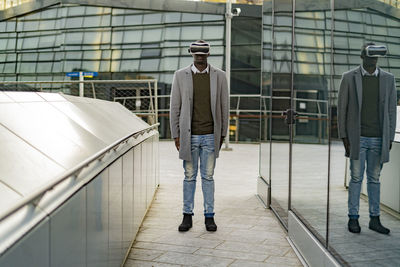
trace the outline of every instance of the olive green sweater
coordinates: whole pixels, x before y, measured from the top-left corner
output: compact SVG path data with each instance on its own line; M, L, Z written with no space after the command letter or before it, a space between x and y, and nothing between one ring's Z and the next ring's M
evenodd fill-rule
M192 72L193 82L193 110L191 127L191 131L192 135L198 135L213 134L213 121L211 109L210 88L210 73L199 74L201 73L193 74Z
M361 121L361 136L370 137L382 137L382 133L381 128L379 116L379 78L375 76L363 76L362 81L362 86L363 90L362 95Z

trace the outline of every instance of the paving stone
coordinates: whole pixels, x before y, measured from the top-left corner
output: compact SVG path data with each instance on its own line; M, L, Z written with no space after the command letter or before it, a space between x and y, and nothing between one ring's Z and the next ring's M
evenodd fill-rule
M169 264L165 263L161 263L152 261L148 261L134 260L128 259L125 264L124 267L178 267L182 265Z
M166 252L155 250L145 249L133 248L128 256L130 259L143 260L152 260Z
M256 244L237 242L233 242L227 241L216 247L216 249L226 250L230 251L247 252L261 254L269 255L282 256L286 254L291 248L275 246L271 245L271 246L266 245Z
M296 258L287 257L283 257L271 256L264 262L278 264L282 264L288 266L302 266L301 262Z
M242 260L236 260L236 261L232 263L229 267L286 267L288 266L275 264L273 263L259 262Z
M173 252L167 252L161 256L156 259L156 261L161 262L163 262L175 264L179 264L187 266L204 266L223 267L227 266L235 260L232 259L220 258L202 255L185 254Z
M220 257L224 258L237 259L247 260L258 261L262 262L263 261L269 256L267 255L257 254L245 252L235 252L223 250L215 249L205 249L204 248L197 250L194 254L202 255L206 255Z
M248 164L248 168L237 170L234 166L240 166L243 157L249 158L258 153L259 145L239 145L231 144L234 148L233 152L221 151L215 170L215 219L218 226L218 232L207 232L204 226L203 205L203 197L201 191L201 182L198 178L193 221L193 227L187 232L183 233L176 231L182 219L182 185L183 173L182 162L178 158L173 142L160 142L160 187L139 231L125 267L138 266L163 266L239 266L243 267L262 266L285 266L280 263L267 262L273 256L289 258L288 263L297 259L286 239L286 233L280 225L274 214L269 210L263 208L255 195L256 181L258 174L258 162L254 161Z
M222 243L222 241L206 240L206 239L190 237L190 236L187 237L184 235L180 236L176 236L173 238L168 237L163 237L159 239L156 240L157 243L169 244L176 245L185 245L194 247L209 248L214 248L220 244Z
M196 247L184 246L180 246L164 244L157 243L151 242L135 242L133 246L135 248L148 249L152 249L162 251L171 251L185 253L192 253L198 250L200 248Z

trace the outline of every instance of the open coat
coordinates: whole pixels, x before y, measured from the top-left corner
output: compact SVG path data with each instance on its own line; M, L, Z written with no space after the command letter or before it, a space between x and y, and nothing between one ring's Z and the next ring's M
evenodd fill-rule
M339 138L348 138L350 145L350 158L354 160L359 159L360 147L361 119L362 95L362 75L361 66L344 73L341 80L338 99L338 122ZM382 146L381 163L389 162L390 143L394 140L396 124L396 106L397 99L395 81L394 76L390 73L386 72L379 68L379 112L380 124L382 131Z
M187 67L176 71L173 78L171 94L170 109L170 126L172 138L180 137L180 143L179 158L184 160L191 161L191 127L193 104L193 82L191 69L191 65ZM211 108L214 125L214 141L215 153L216 159L219 155L219 152L221 136L225 137L227 133L228 122L229 116L227 79L225 72L210 65L210 86Z

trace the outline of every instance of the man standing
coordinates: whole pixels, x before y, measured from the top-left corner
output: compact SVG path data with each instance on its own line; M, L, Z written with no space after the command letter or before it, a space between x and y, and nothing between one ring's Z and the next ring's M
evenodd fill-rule
M214 220L214 182L213 177L216 159L227 132L229 114L227 81L225 72L212 66L207 63L210 47L209 43L200 40L191 44L189 50L195 62L189 66L175 72L172 85L170 108L170 122L171 134L175 141L175 145L179 153L179 158L183 160L184 173L183 188L183 221L177 230L182 231L188 231L192 226L192 220L194 204L194 199L199 162L200 160L200 170L204 203L205 226L208 231L217 231L217 226Z
M338 120L339 136L343 141L347 157L350 157L350 166L351 178L348 193L348 230L353 233L359 233L361 229L358 221L359 215L359 201L361 188L366 162L367 184L370 220L369 229L384 234L389 234L390 230L382 225L380 221L380 183L379 179L381 170L384 163L389 161L389 153L394 139L396 123L396 105L397 99L394 75L384 71L377 66L377 54L385 54L387 48L377 46L373 43L368 43L361 48L362 65L343 74L338 97Z

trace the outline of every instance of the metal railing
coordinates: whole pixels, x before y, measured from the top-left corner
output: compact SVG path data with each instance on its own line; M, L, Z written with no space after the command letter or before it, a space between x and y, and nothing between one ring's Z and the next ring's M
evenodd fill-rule
M158 95L157 80L92 80L90 81L18 81L0 82L0 90L7 91L11 90L26 91L61 92L71 95L79 95L79 85L83 83L84 87L84 96L118 102L150 124L158 123L158 116L169 117L169 105L170 95ZM273 118L283 118L281 110L273 110L271 114L266 100L272 98L269 96L262 96L258 94L232 94L230 97L230 134L237 143L240 138L239 130L241 125L241 121L246 120L265 118L269 116ZM322 140L323 124L321 122L328 119L328 100L298 98L294 98L295 106L298 101L312 103L316 103L317 107L317 112L312 112L298 111L298 119L303 121L310 120L319 120L318 139ZM273 96L272 100L285 100L290 101L290 96Z
M33 192L29 194L21 200L17 201L5 212L0 215L0 221L1 221L7 218L15 212L25 206L31 203L37 203L43 197L45 193L53 189L53 188L67 179L71 177L77 178L83 169L90 165L92 163L97 160L101 160L106 154L112 150L116 150L119 146L128 142L132 138L136 139L140 136L151 131L159 126L159 122L149 127L138 132L132 133L126 136L121 138L98 152L73 168L65 172L56 178Z
M101 80L79 81L75 80L69 81L0 81L0 91L20 91L61 92L70 95L79 95L80 85L83 85L83 96L118 102L137 115L145 119L150 125L158 122L158 109L157 80L153 79L146 79L142 80Z

